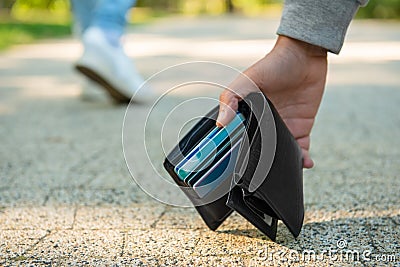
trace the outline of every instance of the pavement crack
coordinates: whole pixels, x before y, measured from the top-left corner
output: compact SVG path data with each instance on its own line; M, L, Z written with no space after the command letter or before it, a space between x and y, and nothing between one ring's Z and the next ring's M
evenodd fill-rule
M71 166L68 171L69 174L79 172L83 168L90 162L96 161L102 154L103 152L102 150L98 150L96 151L95 151L85 158L84 158L77 163ZM77 187L82 187L90 185L91 181L92 180L84 181Z
M125 232L123 232L122 244L121 249L120 257L123 257L125 249L126 241L127 236L126 238L127 233Z
M45 205L49 202L48 201L52 195L53 193L53 189L51 189L47 195L46 193L46 195L43 202L42 206L47 206Z
M348 192L348 193L357 203L361 203L361 202L358 196L353 192Z
M374 239L372 235L372 231L370 223L366 224L369 226L367 226L368 232L368 237L370 241L370 245L372 246L374 250L380 252L379 249L376 245L374 241Z
M12 261L17 259L17 258L21 256L25 256L26 254L30 252L41 242L46 238L53 234L57 232L56 230L46 230L46 234L45 234L41 237L33 244L28 248L21 253L21 254L16 256L10 259L12 260Z
M88 163L91 161L98 159L101 154L102 154L102 150L99 150L95 151L91 154L82 160L81 160L77 163L69 168L69 172L73 172L78 171Z
M73 230L75 226L77 213L78 207L76 204L74 208L73 219L70 229Z
M399 222L396 221L394 217L389 217L389 218L392 222L392 223L396 225L400 225ZM396 217L397 217L397 216L396 215ZM400 221L400 220L399 219L399 221Z
M168 210L169 212L169 207L166 207L160 214L156 220L150 225L151 226L149 227L154 229L163 216L165 215Z

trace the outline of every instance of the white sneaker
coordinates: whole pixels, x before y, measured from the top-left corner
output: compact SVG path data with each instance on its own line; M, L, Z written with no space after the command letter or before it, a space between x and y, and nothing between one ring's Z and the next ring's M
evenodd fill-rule
M147 85L145 89L141 88L144 82L143 78L139 75L132 61L124 52L122 46L114 46L109 43L104 35L103 31L99 28L91 27L86 30L82 37L84 48L84 52L82 56L77 62L75 68L90 79L101 85L109 94L113 99L120 103L128 103L133 96L133 101L140 102L146 102L154 99L154 94Z

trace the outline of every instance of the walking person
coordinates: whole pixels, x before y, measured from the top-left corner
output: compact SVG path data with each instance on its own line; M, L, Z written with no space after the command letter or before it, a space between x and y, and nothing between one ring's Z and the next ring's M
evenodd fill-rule
M112 99L118 103L128 103L133 96L133 101L142 102L149 101L153 96L153 92L148 88L145 90L139 90L144 80L138 72L133 62L126 54L121 43L121 39L125 31L127 20L127 12L135 5L135 0L71 0L73 13L76 23L76 27L84 48L84 52L75 65L76 69L83 75L98 84Z

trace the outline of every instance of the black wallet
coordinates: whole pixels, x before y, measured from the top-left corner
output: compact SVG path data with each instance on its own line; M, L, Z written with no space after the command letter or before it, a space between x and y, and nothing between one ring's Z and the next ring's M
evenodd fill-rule
M180 179L175 171L175 167L189 152L192 148L198 144L215 125L219 107L217 106L197 122L193 128L182 138L177 146L169 153L164 162L165 169L184 192L194 205L200 215L210 229L216 230L232 212L236 211L275 242L278 220L281 220L296 238L300 233L304 217L302 154L299 146L272 104L262 93L252 93L239 103L239 112L243 114L246 119L245 124L246 129L237 160L234 172L218 186L217 190L211 192L204 197L200 197L194 190ZM263 177L254 183L254 178L260 175L259 170L264 171ZM272 155L271 159L265 159L262 155ZM264 112L270 109L271 112Z

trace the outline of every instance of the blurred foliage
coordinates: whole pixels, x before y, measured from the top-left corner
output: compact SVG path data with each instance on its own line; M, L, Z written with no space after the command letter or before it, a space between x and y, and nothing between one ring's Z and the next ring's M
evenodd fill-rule
M68 35L71 33L71 28L69 24L55 24L39 23L9 22L0 22L0 50L7 48L12 45L17 44L23 44L32 42L38 39L60 37Z
M249 15L271 13L279 13L283 0L138 0L137 4L138 10L146 10L146 14L150 15L155 14L159 16L161 14L185 14L189 15L206 14L219 14L229 12L236 12ZM62 19L70 18L66 15L69 11L69 0L0 0L0 9L3 14L10 10L13 5L12 11L16 17L25 17L29 14L28 10L49 10L58 14L56 15ZM374 18L389 19L400 18L400 0L370 0L367 7L361 8L357 15L358 18Z
M67 0L0 0L0 8L9 8L13 6L14 4L26 6L33 9L52 9L54 8L61 3L63 5L69 4Z
M50 38L66 36L71 33L71 27L70 25L71 17L69 9L69 1L63 0L16 0L0 0L0 51L12 45L30 43L38 39Z
M357 18L362 18L385 19L400 19L400 0L370 0L367 6L360 9L357 14Z
M176 13L188 15L209 14L213 15L214 14L230 13L237 12L245 14L257 14L264 13L269 7L274 6L281 5L282 1L280 0L138 0L137 7L148 8L155 10L161 10L172 13Z
M67 23L71 21L70 6L69 1L65 0L16 0L11 12L11 17L19 21L39 23L41 22L46 23L50 23L63 24Z

